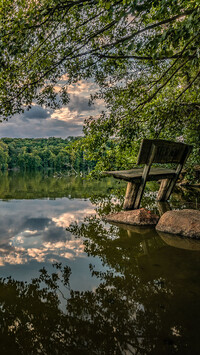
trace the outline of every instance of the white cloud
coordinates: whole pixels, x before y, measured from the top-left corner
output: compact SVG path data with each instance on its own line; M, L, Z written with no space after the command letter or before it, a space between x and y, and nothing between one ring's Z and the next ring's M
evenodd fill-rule
M73 222L78 220L79 222L83 221L86 216L94 215L96 212L94 209L90 208L86 208L83 210L75 211L74 214L72 210L72 212L67 212L62 214L58 217L56 218L52 218L52 221L59 227L67 228Z
M96 213L89 200L71 200L64 198L57 201L45 200L41 200L39 204L37 200L17 201L18 209L15 208L15 201L9 203L9 205L4 202L0 202L1 214L0 223L1 227L0 234L1 238L0 259L0 266L8 265L27 264L33 261L51 263L51 260L58 260L62 258L73 260L76 258L86 258L84 251L84 246L82 237L78 239L65 230L73 221L82 222L86 216ZM7 207L12 207L8 214ZM10 227L10 232L8 235L8 224ZM3 237L6 233L6 238Z
M78 112L77 111L71 112L68 107L64 107L58 110L55 110L53 114L51 115L51 119L67 122L72 120L76 120ZM78 122L79 125L82 125L82 122Z
M78 136L82 135L82 128L84 120L92 114L94 116L98 116L104 107L101 99L95 105L89 106L88 103L90 95L95 93L98 88L96 84L90 81L81 80L76 83L68 86L68 90L71 100L68 105L53 111L46 108L39 107L38 105L34 104L31 110L27 111L23 114L13 116L9 121L5 121L0 124L0 137L21 138L39 138L58 137L65 138L69 136ZM63 76L61 81L57 84L55 88L58 93L59 90L68 77Z

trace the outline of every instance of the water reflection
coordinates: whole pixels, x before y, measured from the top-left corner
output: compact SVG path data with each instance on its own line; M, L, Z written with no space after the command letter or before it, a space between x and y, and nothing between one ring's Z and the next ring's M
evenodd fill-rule
M90 272L98 278L100 283L94 290L80 291L74 290L70 285L70 269L67 265L63 267L59 264L55 265L56 270L51 275L43 268L38 277L28 284L10 279L0 281L0 316L4 325L1 334L1 348L23 354L36 354L40 353L47 354L159 354L198 354L198 347L199 285L197 285L199 261L198 255L187 251L177 250L168 246L150 229L143 234L129 229L128 232L116 226L105 225L98 219L93 217L86 219L84 223L79 226L75 223L69 228L74 235L85 238L85 249L88 255L100 256L103 263L107 265L108 269L103 271L98 269L95 264L90 264ZM59 306L61 296L65 301L65 307L63 311Z
M103 354L107 355L152 354L199 354L199 340L198 327L200 318L199 295L199 271L200 263L198 251L183 249L172 246L164 240L151 228L141 228L113 225L103 222L102 215L120 208L124 193L117 184L114 192L110 181L101 183L84 182L74 178L54 180L51 176L36 177L15 180L3 181L3 187L8 186L6 191L7 201L0 201L0 264L1 275L12 277L0 279L0 312L1 326L0 331L1 353L6 354ZM152 191L147 191L145 204L154 208L155 204ZM48 197L48 184L51 192ZM38 188L35 180L40 182Z
M196 239L188 238L181 237L177 235L173 235L166 233L165 233L158 231L159 236L163 239L165 243L176 248L185 249L187 250L200 251L200 240Z
M117 340L116 345L116 352L119 344L123 354L129 349L128 354L159 354L163 353L194 354L198 354L198 336L197 331L200 313L198 294L200 290L199 280L198 280L200 261L198 252L193 252L172 248L163 241L153 229L147 228L128 228L127 230L108 224L104 226L101 221L95 218L89 218L80 227L76 224L71 225L69 229L74 235L86 237L85 245L88 255L100 256L104 264L108 266L110 271L106 272L96 271L95 267L91 266L92 273L101 279L101 284L97 289L94 297L96 301L102 304L102 314L109 318L110 323L115 331L113 335Z
M23 264L35 260L39 262L43 262L55 260L58 255L67 259L73 259L77 257L84 257L83 246L83 242L72 237L65 229L71 222L75 220L80 222L86 215L90 215L95 213L94 209L89 201L75 201L69 205L69 200L65 198L54 201L42 200L40 202L31 200L17 201L16 207L16 201L12 201L7 205L1 201L0 206L1 213L0 218L0 265L11 264Z
M79 258L86 258L84 251L83 241L75 239L71 234L65 231L72 221L82 222L85 216L96 214L96 204L101 195L109 195L112 190L112 185L110 181L105 182L85 181L79 177L53 176L53 173L46 173L24 174L7 172L0 174L1 181L0 190L0 195L2 199L0 202L0 266L17 265L29 264L34 261L40 263L51 263L55 261L72 260ZM6 271L6 268L0 270Z

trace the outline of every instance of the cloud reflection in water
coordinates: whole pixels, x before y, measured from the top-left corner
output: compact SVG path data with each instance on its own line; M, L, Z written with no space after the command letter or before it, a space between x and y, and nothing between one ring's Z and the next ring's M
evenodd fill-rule
M1 200L0 207L1 212L0 217L0 267L7 264L16 265L29 263L33 260L39 262L51 263L62 258L69 260L73 260L86 257L84 253L83 239L77 239L65 230L71 222L75 221L79 222L83 220L85 216L90 215L95 213L90 202L81 200L70 200L65 198L53 200L22 200L6 202Z

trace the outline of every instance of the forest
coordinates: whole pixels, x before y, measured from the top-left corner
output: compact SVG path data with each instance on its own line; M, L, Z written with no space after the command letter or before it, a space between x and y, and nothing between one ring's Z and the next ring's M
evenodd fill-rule
M65 139L51 137L49 138L41 138L33 139L23 138L25 139L17 138L2 138L0 141L0 170L13 169L27 170L46 169L53 169L58 171L63 169L72 170L73 172L84 171L88 172L88 170L93 169L95 165L94 161L86 161L82 150L76 151L75 155L71 148L74 143L82 139L79 137L69 137Z

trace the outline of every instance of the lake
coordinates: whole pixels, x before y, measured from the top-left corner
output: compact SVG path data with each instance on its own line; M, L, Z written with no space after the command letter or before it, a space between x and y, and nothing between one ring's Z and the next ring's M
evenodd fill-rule
M106 354L156 354L199 354L200 288L199 274L200 266L200 242L158 235L154 228L143 228L112 225L103 221L103 216L111 211L119 211L122 207L125 184L111 178L89 181L80 177L48 172L25 173L13 172L0 173L0 265L1 275L0 284L1 354ZM200 195L198 190L176 190L171 197L170 204L171 208L200 208ZM149 183L141 205L158 213L159 207L155 201L157 183Z

